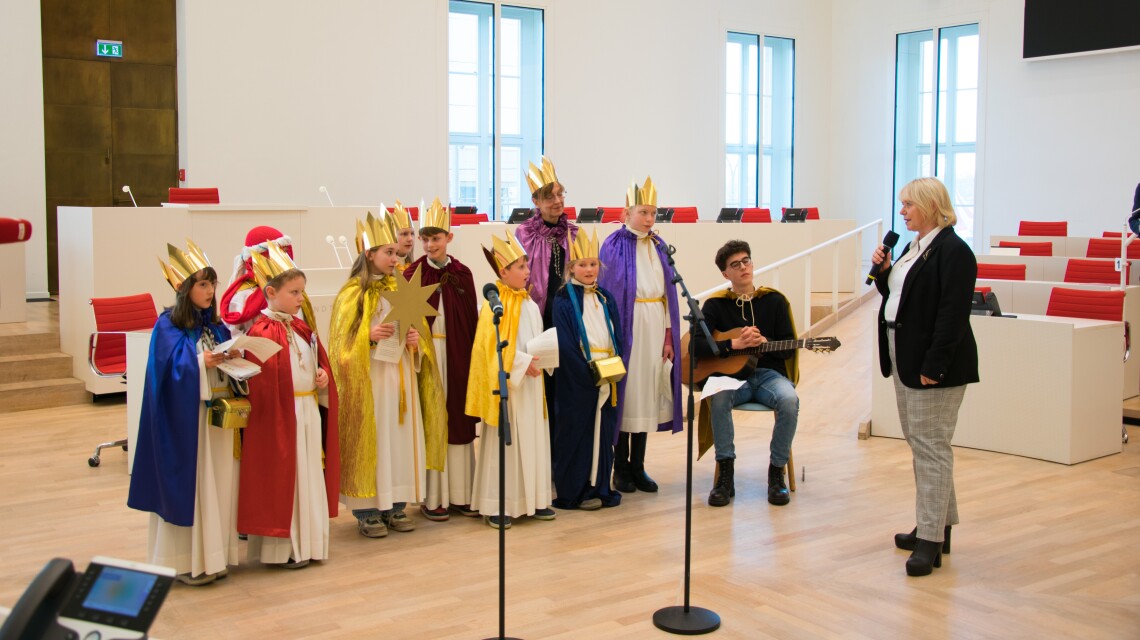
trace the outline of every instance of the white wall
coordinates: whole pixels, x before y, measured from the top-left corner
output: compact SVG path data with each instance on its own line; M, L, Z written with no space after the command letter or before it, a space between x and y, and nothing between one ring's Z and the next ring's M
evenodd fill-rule
M46 200L40 2L36 0L4 0L0 5L0 40L8 53L0 63L0 86L4 87L3 96L3 115L0 119L0 217L26 218L33 224L33 236L25 245L26 261L25 281L28 297L47 297L46 238Z
M832 200L838 206L847 201L860 222L889 217L893 207L892 168L895 34L908 31L973 22L980 23L981 57L975 247L987 247L989 235L1016 234L1018 220L1070 220L1070 235L1099 235L1103 230L1119 229L1131 208L1132 193L1140 177L1140 130L1136 115L1140 110L1140 51L1095 55L1030 63L1021 61L1022 0L865 0L833 3L832 93L834 138L831 149Z
M318 185L326 185L338 204L367 204L447 196L446 0L418 2L361 0L321 4L303 4L282 12L274 2L180 1L180 146L189 186L219 186L225 202L319 202ZM826 196L829 21L827 0L795 4L733 0L697 4L686 0L548 0L529 4L546 9L547 63L546 147L570 193L569 204L579 207L622 204L628 180L651 174L658 183L661 204L700 207L702 214L714 217L723 200L724 30L731 28L797 38L797 162L806 168L796 172L796 202L821 203Z

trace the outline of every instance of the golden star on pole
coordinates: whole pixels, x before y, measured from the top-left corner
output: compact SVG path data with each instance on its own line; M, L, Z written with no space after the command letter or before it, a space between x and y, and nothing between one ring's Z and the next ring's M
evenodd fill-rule
M426 317L434 317L439 315L437 310L427 301L439 286L439 283L422 287L420 274L422 263L414 273L410 281L405 279L401 273L394 274L396 289L392 291L381 291L380 295L391 303L391 311L382 319L381 323L398 322L401 343L405 341L408 329L415 324L422 339L430 339L431 333L426 324Z

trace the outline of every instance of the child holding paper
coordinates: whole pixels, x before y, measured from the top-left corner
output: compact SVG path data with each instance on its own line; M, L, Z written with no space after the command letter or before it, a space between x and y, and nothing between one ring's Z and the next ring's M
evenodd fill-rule
M263 362L250 352L246 358L261 366L261 372L248 380L251 407L249 423L244 432L237 528L249 535L248 557L292 569L328 558L329 522L338 512L340 460L337 427L337 397L335 385L331 385L329 360L315 332L297 315L304 299L305 276L283 252L271 246L269 260L256 253L253 257L254 273L268 305L255 320L246 336L268 338L282 348Z
M162 263L164 275L176 293L174 306L162 312L153 330L132 473L127 504L134 509L151 512L146 562L175 568L179 581L192 586L207 584L227 574L227 565L238 563L238 543L235 519L238 473L234 452L234 432L208 426L206 404L217 394L229 394L226 378L216 367L229 356L216 352L215 346L229 339L230 332L220 321L215 300L217 275L195 243L188 241L188 252L168 244L170 263Z
M484 424L476 467L472 505L482 513L490 526L509 528L513 518L529 515L538 520L554 520L556 515L551 507L551 462L549 430L543 397L542 363L527 351L529 342L543 332L542 313L526 291L529 270L526 254L508 230L505 239L493 236L493 250L482 249L499 279L496 283L504 311L500 323L501 338L509 344L503 349L503 362L510 372L508 408L512 446L506 448L505 514L499 512L499 399L493 392L498 389L498 361L493 314L488 304L482 306L475 335L466 403L466 413L481 419Z
M622 336L616 303L611 293L596 284L601 267L596 230L592 239L582 230L571 245L570 280L554 297L554 325L557 329L560 355L559 372L555 379L558 389L555 406L559 419L552 428L551 444L553 478L557 494L553 505L560 509L593 510L620 505L621 493L609 487L614 458L614 442L619 400L615 381L596 381L590 367L616 355Z
M416 525L405 512L406 503L424 500L427 469L443 470L446 454L447 428L442 389L431 346L413 326L407 327L406 340L402 338L396 323L383 321L393 306L381 293L396 290L395 269L398 262L396 226L384 212L378 218L369 213L365 222L358 222L357 245L359 253L348 280L339 293L332 308L330 350L334 377L339 394L339 421L342 500L358 519L358 532L367 537L385 537L390 529L402 532L414 531Z

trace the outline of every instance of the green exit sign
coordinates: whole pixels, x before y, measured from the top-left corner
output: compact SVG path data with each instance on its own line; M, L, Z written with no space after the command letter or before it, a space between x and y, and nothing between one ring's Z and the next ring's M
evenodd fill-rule
M122 41L106 40L97 40L96 49L97 56L102 57L123 58L123 45Z

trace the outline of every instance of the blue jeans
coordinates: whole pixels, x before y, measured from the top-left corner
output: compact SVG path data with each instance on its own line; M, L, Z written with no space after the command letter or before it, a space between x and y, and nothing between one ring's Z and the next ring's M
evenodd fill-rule
M768 368L758 368L746 381L745 385L732 392L726 391L715 395L709 400L716 461L735 459L734 432L732 410L734 406L749 402L758 402L775 410L775 423L770 446L770 464L782 468L787 464L792 442L798 422L799 398L790 380L778 372Z

